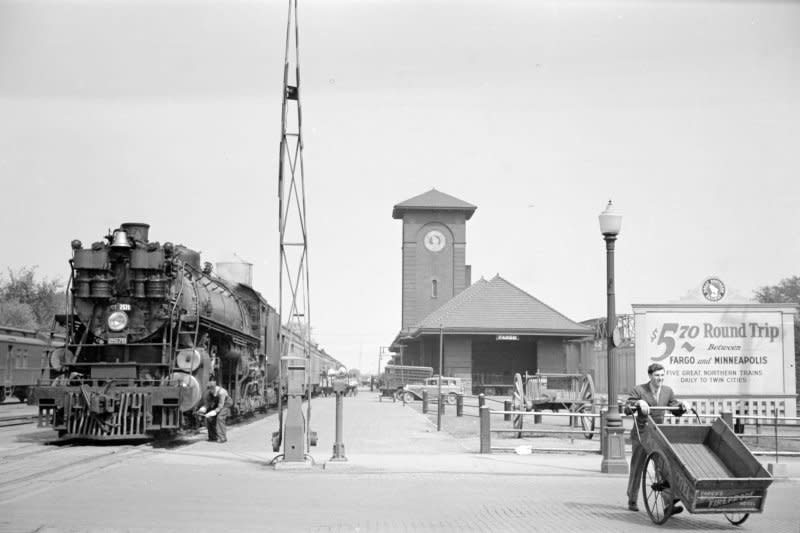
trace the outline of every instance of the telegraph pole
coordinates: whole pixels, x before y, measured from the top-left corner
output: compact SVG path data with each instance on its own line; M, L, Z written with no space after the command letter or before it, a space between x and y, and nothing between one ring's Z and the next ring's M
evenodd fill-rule
M304 178L300 72L299 59L299 32L296 0L289 0L288 5L282 102L281 135L278 180L280 254L279 295L279 311L281 319L279 378L281 384L287 383L287 404L286 421L280 415L277 441L273 434L273 447L277 452L283 443L283 463L306 463L306 453L315 440L310 430L311 412L310 392L311 318L308 254L308 237ZM292 340L300 339L302 350L291 350ZM302 413L303 396L307 396L307 413L304 421Z

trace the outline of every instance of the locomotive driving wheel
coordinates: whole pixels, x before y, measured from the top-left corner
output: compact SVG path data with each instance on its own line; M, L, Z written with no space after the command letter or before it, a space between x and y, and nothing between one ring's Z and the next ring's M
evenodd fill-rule
M658 525L665 523L672 513L673 501L670 491L669 474L666 458L660 451L653 451L647 457L642 474L642 493L646 509L652 521Z

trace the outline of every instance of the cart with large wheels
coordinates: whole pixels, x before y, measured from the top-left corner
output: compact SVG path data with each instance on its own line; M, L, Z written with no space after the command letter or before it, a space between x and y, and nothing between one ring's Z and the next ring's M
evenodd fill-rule
M530 374L526 373L524 377L524 392L522 385L523 381L519 374L515 374L515 388L512 397L512 406L514 410L522 409L517 407L519 403L523 404L526 411L552 410L554 412L565 409L573 413L580 413L588 416L577 417L586 439L591 439L594 434L596 418L592 415L599 412L593 379L590 374L545 373Z
M662 524L670 518L676 500L680 500L689 513L722 513L732 525L740 525L753 513L763 512L768 487L772 482L772 477L728 425L720 418L709 424L693 424L657 424L648 416L646 430L641 432L640 440L647 453L641 484L645 507L654 524ZM634 428L638 432L638 424L634 423Z

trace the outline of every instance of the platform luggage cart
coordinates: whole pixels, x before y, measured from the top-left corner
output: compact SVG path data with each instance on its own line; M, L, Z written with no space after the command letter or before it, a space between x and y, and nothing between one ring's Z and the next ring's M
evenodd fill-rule
M525 373L524 378L524 407L526 411L550 410L554 412L564 409L572 413L597 414L599 410L596 405L596 396L593 378L590 374L552 373L545 373L529 374ZM592 439L597 419L593 416L578 417L586 439ZM515 394L520 396L520 386L515 376ZM512 396L513 405L518 401Z
M640 435L640 440L647 453L641 484L644 503L651 520L656 524L663 524L670 518L675 499L680 499L689 513L722 513L732 525L740 525L753 513L763 512L768 487L772 482L772 477L729 426L720 417L710 424L701 424L697 412L693 410L699 424L656 424L652 417L648 416L645 430ZM669 408L649 407L653 410L673 410ZM639 431L638 424L634 423L635 431Z

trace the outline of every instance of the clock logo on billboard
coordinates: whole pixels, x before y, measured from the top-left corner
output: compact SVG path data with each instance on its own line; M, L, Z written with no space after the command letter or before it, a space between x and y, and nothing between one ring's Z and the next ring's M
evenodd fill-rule
M717 278L712 277L705 280L702 286L702 294L708 301L715 302L719 301L726 295L726 289L724 283Z

